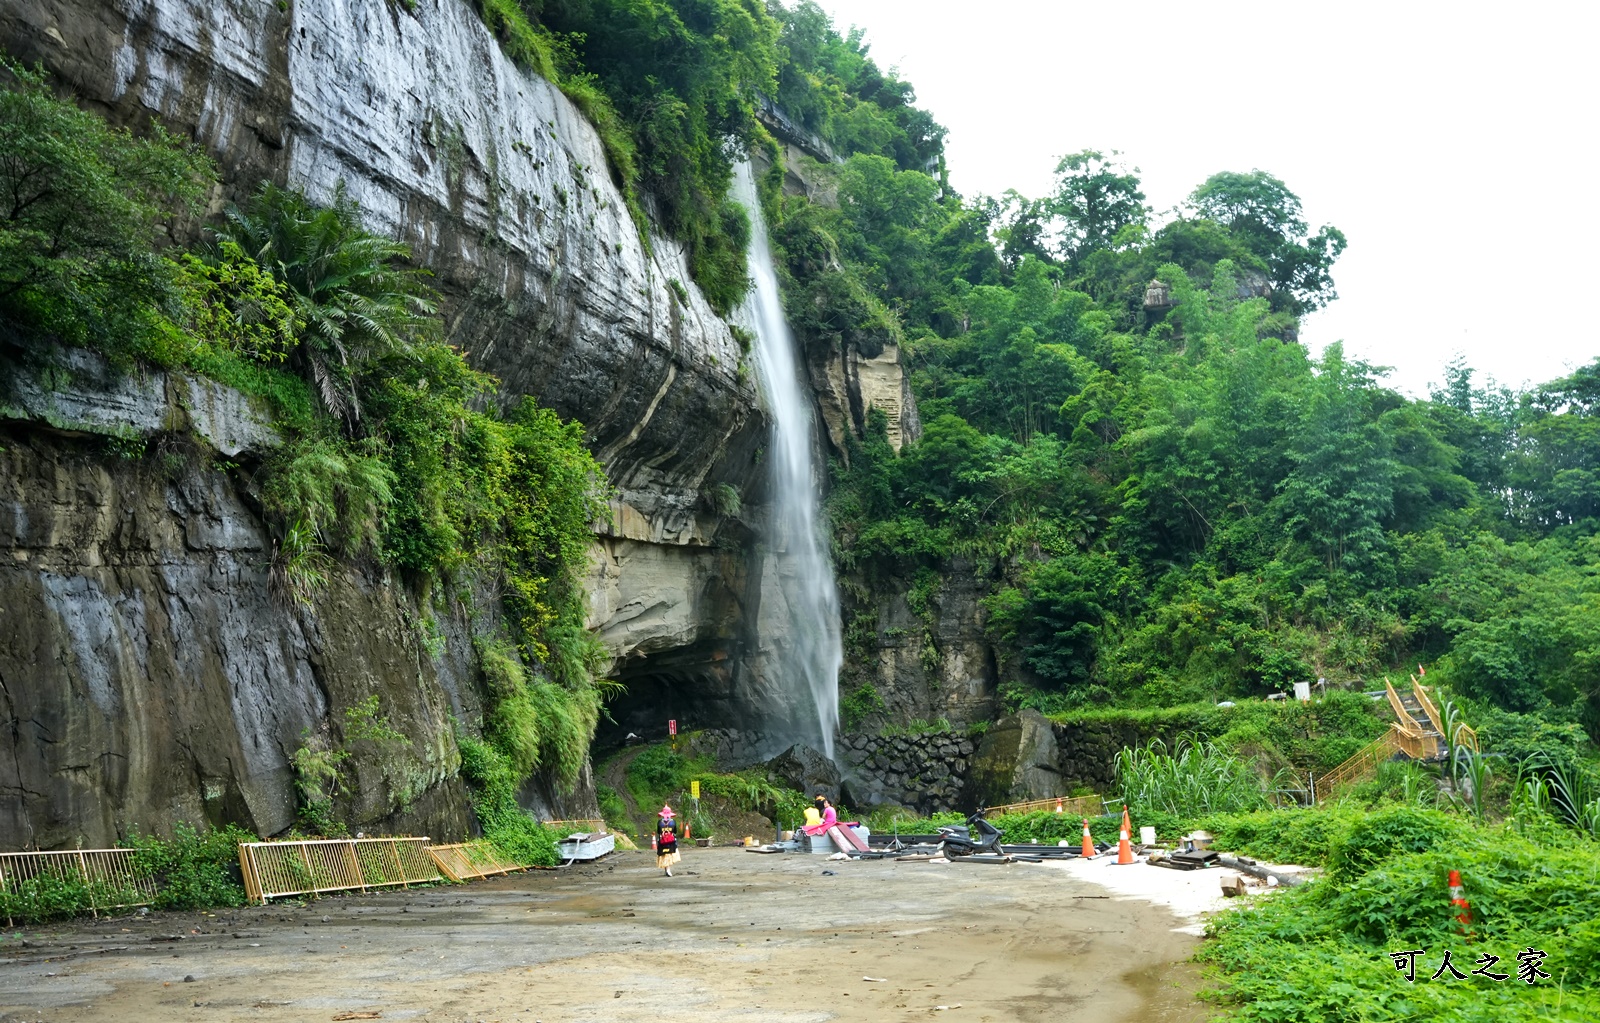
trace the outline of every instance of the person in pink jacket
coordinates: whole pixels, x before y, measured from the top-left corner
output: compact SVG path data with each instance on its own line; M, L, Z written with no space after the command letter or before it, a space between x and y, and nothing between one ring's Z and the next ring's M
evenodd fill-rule
M823 803L822 815L820 823L802 828L807 835L818 835L825 834L838 823L836 810L830 802L824 798Z

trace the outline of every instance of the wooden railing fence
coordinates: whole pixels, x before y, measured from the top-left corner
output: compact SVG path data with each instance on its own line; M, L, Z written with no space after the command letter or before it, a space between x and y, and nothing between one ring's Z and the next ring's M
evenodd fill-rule
M1074 816L1097 816L1103 813L1105 809L1104 801L1100 795L1090 795L1075 797L1058 797L987 807L983 811L986 816L997 816L1006 814L1029 813L1041 811L1054 811L1059 801L1062 807L1062 812Z
M491 842L481 841L428 847L427 851L445 877L452 881L459 882L528 869L527 865L518 863L503 855Z
M352 839L328 839L276 842L240 843L239 857L249 899L264 904L273 897L398 886L443 880L436 865L426 850L428 838L391 837Z
M0 853L0 893L23 898L49 879L80 883L88 889L91 910L96 916L101 909L126 908L151 904L157 898L154 879L138 866L133 849L119 848Z

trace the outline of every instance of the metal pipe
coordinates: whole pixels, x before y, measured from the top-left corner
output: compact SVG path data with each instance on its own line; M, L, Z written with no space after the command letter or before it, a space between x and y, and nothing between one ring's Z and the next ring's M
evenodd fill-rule
M1308 878L1298 875L1269 870L1254 863L1247 863L1240 859L1225 855L1218 855L1218 863L1222 866L1243 872L1264 880L1271 878L1276 879L1277 885L1285 887L1295 887L1304 883Z

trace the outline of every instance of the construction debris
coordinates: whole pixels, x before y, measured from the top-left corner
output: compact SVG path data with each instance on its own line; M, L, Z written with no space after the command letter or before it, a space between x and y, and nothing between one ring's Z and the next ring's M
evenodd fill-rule
M1247 857L1235 857L1223 855L1216 857L1220 865L1243 872L1266 882L1271 887L1281 886L1288 887L1297 887L1308 879L1303 875L1275 869L1269 869L1261 866L1254 860Z

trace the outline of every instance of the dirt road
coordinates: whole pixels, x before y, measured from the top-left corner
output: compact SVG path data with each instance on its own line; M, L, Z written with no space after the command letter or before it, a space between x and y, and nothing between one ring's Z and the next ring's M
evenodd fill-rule
M647 852L618 853L599 864L513 876L480 883L200 914L167 914L24 930L0 943L0 1021L327 1021L350 1012L378 1012L383 1020L585 1023L648 1019L790 1023L848 1019L857 1023L930 1017L946 1021L1107 1021L1150 1023L1204 1019L1192 996L1198 980L1185 961L1197 939L1170 931L1177 921L1163 908L1105 898L1104 890L1045 867L826 861L822 857L752 855L736 849L688 850L674 878L660 878Z

